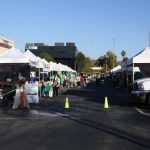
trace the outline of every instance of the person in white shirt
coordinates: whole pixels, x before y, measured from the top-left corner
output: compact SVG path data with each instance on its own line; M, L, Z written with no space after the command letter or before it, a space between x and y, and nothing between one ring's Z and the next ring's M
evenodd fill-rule
M60 85L60 78L58 74L56 73L54 78L53 85L53 96L56 97L58 96L58 92Z

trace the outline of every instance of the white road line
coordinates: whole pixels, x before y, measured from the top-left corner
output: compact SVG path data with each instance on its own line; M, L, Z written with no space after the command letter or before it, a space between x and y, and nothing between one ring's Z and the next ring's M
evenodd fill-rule
M9 117L11 116L5 117L7 116L0 116L0 120L12 120L21 119L34 120L38 120L42 119L46 118L44 119L48 118L61 117L68 117L69 115L70 114L58 113L60 112L56 113L53 113L43 112L35 110L31 110L29 114L25 118L20 116L19 117L13 116Z
M58 115L50 113L37 111L38 110L31 110L30 113L34 115L42 116L46 116L53 117L58 116Z
M150 116L150 114L148 113L143 112L142 110L136 107L134 107L139 113L146 116Z
M35 110L31 110L31 112L30 110L31 114L38 115L40 116L41 114L41 116L52 117L67 116L68 116L68 114L58 113L53 113L43 112Z
M87 113L87 110L85 111L78 108L74 109L76 110L84 113Z

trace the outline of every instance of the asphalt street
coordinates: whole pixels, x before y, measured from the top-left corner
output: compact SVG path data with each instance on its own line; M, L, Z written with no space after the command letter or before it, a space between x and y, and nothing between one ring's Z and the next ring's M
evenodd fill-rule
M32 104L30 110L21 110L23 109L12 110L11 106L7 106L0 104L0 150L17 150L19 149L24 150L86 150L114 150L118 149L125 150L150 150L150 113L149 108L141 108L136 106L132 106L128 105L128 101L129 97L125 91L119 88L115 88L108 84L103 84L98 87L93 83L90 84L88 84L86 88L77 88L71 89L66 93L55 98L51 98L47 97L41 98L39 104ZM66 109L64 108L66 99L68 97L70 108ZM106 96L108 100L109 108L104 108L104 102Z

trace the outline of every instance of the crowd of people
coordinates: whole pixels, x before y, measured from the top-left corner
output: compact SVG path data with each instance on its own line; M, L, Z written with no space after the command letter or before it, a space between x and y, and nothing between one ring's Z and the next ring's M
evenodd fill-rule
M49 97L58 97L58 95L64 93L69 89L74 87L77 88L81 88L86 87L86 76L83 75L83 73L77 74L78 75L73 74L69 74L69 75L65 72L59 73L61 72L56 72L52 74L54 75L48 76L48 75L41 80L39 82L39 80L35 75L31 74L29 83L34 83L38 82L39 87L39 95L44 97L45 96L48 94Z

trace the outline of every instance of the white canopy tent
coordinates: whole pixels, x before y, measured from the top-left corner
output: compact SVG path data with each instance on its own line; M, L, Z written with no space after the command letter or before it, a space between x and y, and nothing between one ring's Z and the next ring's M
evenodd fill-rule
M37 66L39 61L37 57L31 52L28 50L25 52L24 51L24 56L29 59L30 63L30 64L32 67L36 67Z
M12 48L0 54L0 74L1 74L0 78L1 82L6 82L9 78L9 82L12 84L14 83L18 84L19 82L23 82L23 81L25 78L28 79L30 74L30 63L28 58L26 58L20 50L16 48L12 47Z
M36 68L40 69L39 70L39 82L41 77L41 75L40 77L41 69L45 68L44 67L44 65L42 59L39 57L37 57L38 61L38 65L37 63Z
M7 50L7 51L0 54L0 63L13 63L11 64L16 63L30 63L28 58L26 58L20 50L16 48L12 47L11 49Z
M44 68L44 65L42 59L39 57L37 57L38 61L38 63L36 67L37 68Z
M121 71L121 66L119 65L117 66L111 70L111 73L115 73L119 71L120 69Z
M124 63L121 66L123 71L131 71L133 75L133 82L134 80L134 76L135 72L141 72L143 76L143 77L147 77L150 76L150 69L149 71L150 65L150 48L148 47L146 48L140 52L136 54L136 55L129 59Z
M47 62L44 58L42 59L44 68L43 69L44 72L49 72L50 71L50 67L49 62Z
M60 63L58 63L59 69L59 71L66 71L65 68L65 66Z
M126 66L127 66L137 63L150 63L150 48L148 47L146 48L139 53L134 56L128 60L127 59Z
M59 71L59 67L57 63L53 62L53 71Z
M50 69L50 71L53 71L54 69L54 63L52 61L49 63Z
M28 50L24 53L25 57L27 57L29 59L31 66L36 66L34 67L39 68L39 77L40 75L40 70L43 69L43 73L46 72L55 71L59 72L60 71L65 71L75 73L76 71L67 66L60 63L57 64L57 63L51 61L50 63L45 60L46 59L42 59L38 57L37 57L31 52Z

